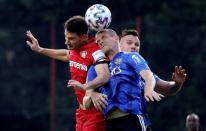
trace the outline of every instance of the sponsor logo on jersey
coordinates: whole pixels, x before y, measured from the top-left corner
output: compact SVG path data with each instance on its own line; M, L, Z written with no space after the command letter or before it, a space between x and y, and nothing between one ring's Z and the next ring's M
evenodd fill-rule
M117 66L113 68L111 72L111 74L112 76L117 74L121 73L121 68L118 66Z
M73 68L79 69L85 71L87 71L87 66L83 64L77 63L79 62L71 61L70 62L70 67L75 67Z
M88 51L82 51L81 50L80 55L82 58L86 58L87 52Z

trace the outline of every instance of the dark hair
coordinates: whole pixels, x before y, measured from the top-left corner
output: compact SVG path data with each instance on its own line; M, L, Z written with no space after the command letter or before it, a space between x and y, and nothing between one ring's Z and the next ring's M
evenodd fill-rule
M124 29L121 34L121 37L128 36L126 35L131 35L139 37L139 34L137 30L133 29Z
M64 23L64 29L68 31L66 32L76 33L77 35L81 35L89 33L88 32L88 27L86 22L84 18L85 17L79 16L73 16Z

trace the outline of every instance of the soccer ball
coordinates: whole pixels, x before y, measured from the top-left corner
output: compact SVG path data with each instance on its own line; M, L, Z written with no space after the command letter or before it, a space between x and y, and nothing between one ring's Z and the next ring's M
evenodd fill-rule
M85 14L85 18L87 25L88 23L89 28L96 31L107 28L110 25L112 17L111 14L110 10L104 5L100 4L95 4L93 5L87 9L86 13Z

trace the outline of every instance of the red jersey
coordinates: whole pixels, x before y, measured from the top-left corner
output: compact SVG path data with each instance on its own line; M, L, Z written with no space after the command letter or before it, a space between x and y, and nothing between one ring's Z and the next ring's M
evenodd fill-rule
M76 80L84 84L86 82L87 72L90 65L94 64L99 61L103 61L105 60L105 56L103 52L100 50L98 46L95 42L93 38L90 38L88 41L88 43L76 50L72 50L69 52L70 66L71 79L74 80ZM78 103L81 104L83 103L83 98L85 95L85 91L79 90L81 89L74 88L76 96L77 96Z

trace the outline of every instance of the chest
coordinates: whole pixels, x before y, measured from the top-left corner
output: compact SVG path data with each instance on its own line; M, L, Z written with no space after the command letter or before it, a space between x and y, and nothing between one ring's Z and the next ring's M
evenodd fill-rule
M88 51L82 50L84 51L75 52L71 52L69 56L70 58L70 71L73 72L77 71L82 72L87 72L90 65L93 64L92 57L91 59L91 55Z
M114 59L114 60L110 62L109 66L109 70L110 70L112 76L117 75L125 74L129 75L133 75L134 74L134 70L132 69L130 65L128 65L128 63L124 60L121 58L118 58Z

